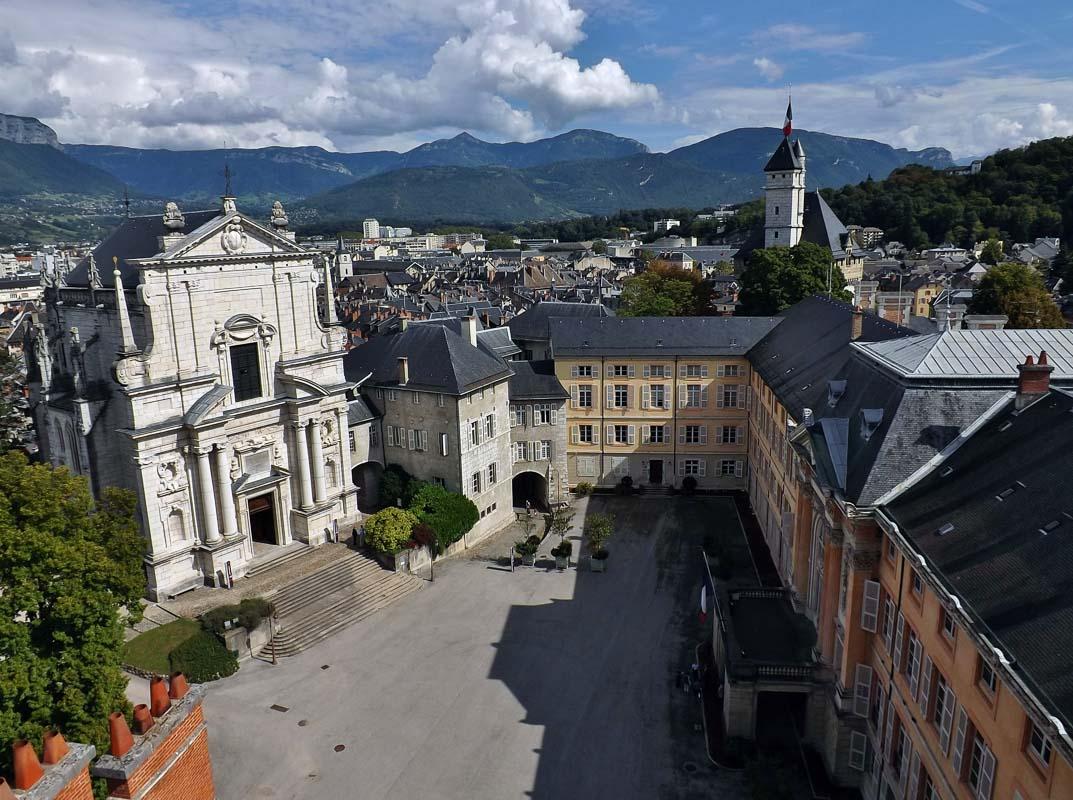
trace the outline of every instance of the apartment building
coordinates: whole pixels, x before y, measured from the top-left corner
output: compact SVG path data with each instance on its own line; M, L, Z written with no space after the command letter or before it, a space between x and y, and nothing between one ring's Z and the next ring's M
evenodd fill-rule
M514 507L541 510L568 500L566 401L570 397L555 375L554 364L549 361L531 362L513 361L509 363L513 373L508 383L510 406L510 428L513 465L512 478Z
M567 391L568 479L572 487L583 481L610 487L628 476L638 485L677 486L690 475L702 489L743 488L747 471L746 409L751 371L745 353L778 322L774 318L550 318L548 325L556 375Z
M733 613L717 607L716 651L724 676L724 710L729 734L751 736L765 721L765 694L795 708L804 740L820 754L835 782L860 788L866 798L1046 798L1071 796L1069 736L1073 707L1063 664L1073 642L1066 641L1063 559L1054 552L1069 521L1065 490L1059 488L1070 432L1067 394L1050 389L1051 380L1068 387L1073 380L1073 336L1064 331L949 331L923 337L838 302L812 297L786 312L779 326L750 350L752 397L748 416L749 494L794 611L811 621L817 631L812 656L745 671L735 664ZM1045 349L1045 365L1019 363Z

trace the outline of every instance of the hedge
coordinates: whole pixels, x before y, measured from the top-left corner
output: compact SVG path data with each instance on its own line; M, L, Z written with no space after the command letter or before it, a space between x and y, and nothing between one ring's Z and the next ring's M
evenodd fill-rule
M192 683L203 683L232 675L239 667L236 656L226 648L217 636L207 631L202 630L173 649L169 658L172 671L182 671Z
M410 539L413 529L418 523L418 519L409 511L397 508L385 508L369 517L365 522L366 540L373 549L386 553L395 553L402 549Z
M462 495L449 492L440 485L428 483L422 486L415 494L409 509L421 522L429 526L435 532L441 550L462 538L480 519L479 511L473 502Z

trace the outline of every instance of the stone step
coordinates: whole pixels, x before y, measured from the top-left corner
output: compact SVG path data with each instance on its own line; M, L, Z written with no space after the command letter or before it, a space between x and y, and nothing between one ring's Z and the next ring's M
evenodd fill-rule
M258 654L261 659L271 659L274 650L277 658L295 655L344 628L361 621L403 597L421 588L421 580L400 582L390 580L388 589L373 597L366 597L360 604L350 597L342 599L335 607L326 608L313 624L308 624L298 631L281 632Z
M359 553L350 553L267 597L276 607L277 625L276 634L257 656L264 659L294 655L335 632L365 618L398 599L421 587L424 581L411 575L399 574L385 570L375 561Z
M299 547L295 547L281 555L273 557L260 561L256 561L247 571L245 577L250 578L259 575L313 553L317 549L308 545Z

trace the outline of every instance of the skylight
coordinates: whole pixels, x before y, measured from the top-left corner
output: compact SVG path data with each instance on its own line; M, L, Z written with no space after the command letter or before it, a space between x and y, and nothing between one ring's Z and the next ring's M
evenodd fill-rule
M953 523L947 522L938 528L937 533L938 536L943 536L947 535L951 533L956 529Z

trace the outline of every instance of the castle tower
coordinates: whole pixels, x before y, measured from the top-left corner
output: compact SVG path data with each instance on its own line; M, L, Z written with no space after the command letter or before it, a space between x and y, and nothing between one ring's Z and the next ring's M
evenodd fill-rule
M764 168L766 176L765 189L766 197L765 248L780 246L795 246L800 242L803 230L805 190L805 153L799 139L791 144L789 137L792 131L792 111L788 105L786 121L783 128L784 138Z

